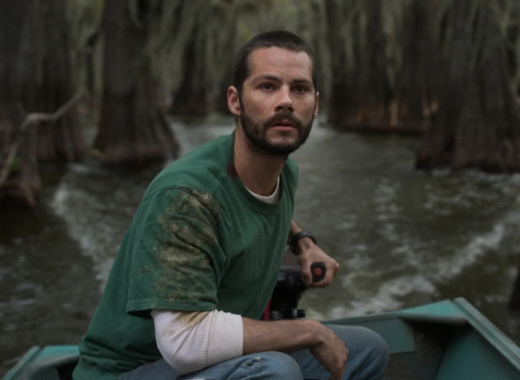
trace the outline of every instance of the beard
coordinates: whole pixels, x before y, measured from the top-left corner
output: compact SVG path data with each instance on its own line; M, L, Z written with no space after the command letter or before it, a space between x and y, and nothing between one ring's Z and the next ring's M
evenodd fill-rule
M257 122L252 120L247 113L241 99L240 100L242 112L240 116L240 120L245 134L252 148L259 154L273 156L284 157L297 150L300 146L304 144L308 137L312 128L314 116L306 123L289 112L284 111L276 114L263 122ZM270 127L277 125L284 119L291 121L298 134L296 141L292 142L286 142L276 143L270 142L267 138L267 132Z

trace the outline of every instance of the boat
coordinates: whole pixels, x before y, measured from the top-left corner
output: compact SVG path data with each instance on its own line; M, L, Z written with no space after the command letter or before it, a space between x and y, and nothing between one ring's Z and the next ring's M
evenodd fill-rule
M378 332L389 344L390 358L385 374L385 380L419 379L424 380L520 380L520 348L516 345L464 298L458 298L401 310L372 315L334 320L325 322L334 324L363 326ZM32 347L4 377L3 380L58 380L71 379L72 372L78 360L79 354L77 346L49 346L45 347Z

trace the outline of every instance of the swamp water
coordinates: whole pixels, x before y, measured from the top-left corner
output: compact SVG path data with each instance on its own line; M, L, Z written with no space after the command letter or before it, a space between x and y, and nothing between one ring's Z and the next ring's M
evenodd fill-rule
M520 320L509 313L506 306L520 260L520 176L490 175L472 172L456 173L437 171L430 175L413 169L418 140L404 137L342 133L316 124L307 143L293 155L300 168L295 218L302 227L313 232L323 249L340 261L341 270L333 285L327 289L307 291L300 304L311 318L328 319L392 310L461 296L466 298L519 345L520 341ZM42 206L34 212L0 210L0 376L4 375L31 345L76 344L84 333L96 306L118 247L148 184L158 172L156 168L140 174L114 173L93 162L70 164L62 169L42 167L44 190ZM184 153L233 129L233 119L226 116L172 123Z

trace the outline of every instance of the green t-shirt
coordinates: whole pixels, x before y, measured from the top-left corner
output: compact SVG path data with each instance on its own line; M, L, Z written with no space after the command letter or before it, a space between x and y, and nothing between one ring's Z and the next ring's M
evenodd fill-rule
M74 373L74 379L116 379L119 374L132 370L143 364L161 359L155 340L154 324L149 310L156 309L191 311L207 311L215 309L257 319L261 316L273 291L282 259L293 213L298 171L293 159L288 160L281 173L281 198L277 203L268 204L257 199L246 189L236 174L233 163L234 133L217 139L193 151L170 165L156 177L147 190L125 237L114 262L105 290L88 330L80 344L80 361Z

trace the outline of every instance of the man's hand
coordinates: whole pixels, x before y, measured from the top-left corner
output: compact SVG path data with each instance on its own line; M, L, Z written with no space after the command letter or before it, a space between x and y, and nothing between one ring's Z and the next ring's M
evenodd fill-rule
M302 279L305 284L310 287L317 288L325 287L331 284L334 276L336 275L339 270L339 265L336 260L335 260L329 256L322 250L309 238L303 238L298 241L299 257ZM311 264L315 262L323 262L326 268L326 275L324 279L316 283L312 282Z
M335 335L332 330L317 321L304 319L300 320L259 321L246 318L242 318L243 322L244 332L243 354L246 355L252 353L270 351L277 351L289 353L304 349L309 349L314 358L323 365L326 370L331 374L330 380L341 380L346 365L348 354L349 353L343 341Z
M330 329L325 326L321 325L323 328L323 333L321 334L322 342L315 347L310 349L310 351L317 361L321 363L330 374L330 380L341 380L345 369L349 352L343 341L336 336Z

